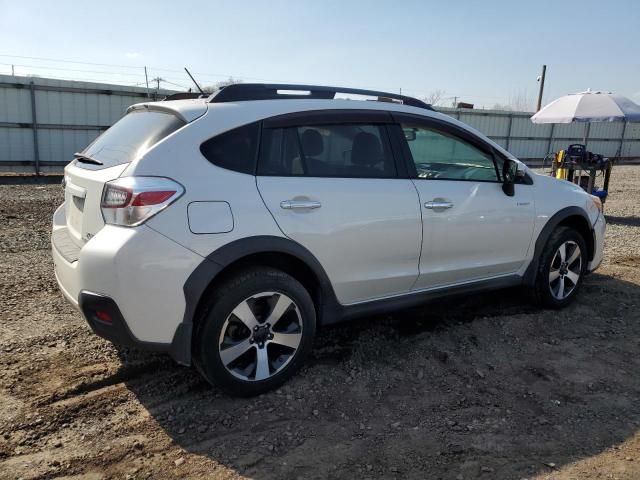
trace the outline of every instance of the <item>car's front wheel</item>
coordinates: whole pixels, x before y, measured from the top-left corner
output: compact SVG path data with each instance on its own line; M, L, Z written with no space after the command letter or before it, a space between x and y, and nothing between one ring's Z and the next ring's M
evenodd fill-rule
M535 301L542 306L549 308L561 308L569 304L577 295L587 268L588 254L585 241L581 234L570 227L559 227L553 233L547 242L539 260L538 269L532 292Z
M258 268L238 273L218 288L200 320L200 327L198 331L196 360L200 370L210 383L218 385L233 394L242 396L255 395L277 387L293 375L302 364L312 347L316 324L315 308L309 293L297 280L283 272L268 268Z

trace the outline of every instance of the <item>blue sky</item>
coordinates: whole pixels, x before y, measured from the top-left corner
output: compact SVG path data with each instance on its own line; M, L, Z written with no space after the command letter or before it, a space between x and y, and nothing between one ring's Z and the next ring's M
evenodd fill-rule
M536 79L544 62L548 65L545 102L564 94L589 88L614 91L640 101L640 2L631 0L589 1L497 1L359 1L353 0L301 1L170 1L108 1L95 2L0 0L0 73L10 73L13 62L18 73L35 73L45 76L138 83L145 82L142 66L147 65L151 77L159 76L176 84L191 86L181 67L188 66L202 83L210 84L232 75L245 81L273 81L330 84L397 91L423 97L434 91L488 108L526 97L533 107L538 87ZM44 58L102 64L98 65L49 61Z

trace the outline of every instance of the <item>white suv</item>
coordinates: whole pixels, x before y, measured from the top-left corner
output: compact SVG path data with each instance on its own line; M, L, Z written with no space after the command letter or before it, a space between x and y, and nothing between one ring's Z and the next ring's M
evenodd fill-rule
M195 364L206 379L238 395L253 395L277 386L294 373L311 350L316 327L355 317L413 306L439 296L517 285L526 285L540 305L553 308L567 305L576 295L584 275L598 267L602 258L605 222L600 201L571 183L536 174L491 140L462 123L437 112L417 99L382 92L297 85L237 84L208 97L135 104L124 117L79 154L65 169L65 202L54 214L52 240L56 276L63 293L82 313L96 334L117 343L168 352L179 364ZM343 94L371 98L375 101L334 98Z

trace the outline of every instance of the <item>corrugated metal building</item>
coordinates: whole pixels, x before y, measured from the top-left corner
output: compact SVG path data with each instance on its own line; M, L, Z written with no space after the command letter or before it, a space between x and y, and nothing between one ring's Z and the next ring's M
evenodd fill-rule
M129 105L149 100L146 88L139 87L27 77L0 75L0 170L46 170L52 167L57 171L71 159L74 152L81 150L123 115ZM585 124L549 125L535 125L529 119L532 113L481 110L438 108L442 112L466 123L487 135L524 161L539 160L549 152L556 151L572 143L582 143ZM609 156L615 156L619 151L621 157L632 158L640 157L640 124L602 123L588 126L588 149ZM174 92L170 90L161 90L157 93L160 98Z
M32 172L36 161L45 171L47 166L58 166L66 164L72 157L73 153L81 150L100 134L119 119L130 105L148 100L147 89L139 87L18 76L0 75L0 170L9 166L18 171L20 166ZM160 98L174 92L169 90L159 90Z

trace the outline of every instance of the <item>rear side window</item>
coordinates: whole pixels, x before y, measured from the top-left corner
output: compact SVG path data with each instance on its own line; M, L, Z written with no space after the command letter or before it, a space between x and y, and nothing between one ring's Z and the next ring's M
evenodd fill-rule
M255 122L223 133L204 142L200 148L202 154L213 164L219 167L243 173L254 175L255 163L257 152L259 133L259 123Z
M262 143L258 174L270 176L289 176L383 178L395 177L397 173L384 125L364 124L338 124L334 125L317 125L282 128L264 128L262 135Z
M133 111L122 118L91 143L81 154L98 161L101 165L91 163L75 162L78 167L95 170L106 168L130 162L142 153L170 134L183 126L185 122L173 114L154 111Z

